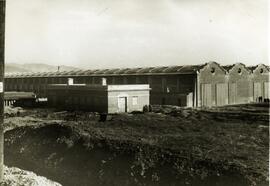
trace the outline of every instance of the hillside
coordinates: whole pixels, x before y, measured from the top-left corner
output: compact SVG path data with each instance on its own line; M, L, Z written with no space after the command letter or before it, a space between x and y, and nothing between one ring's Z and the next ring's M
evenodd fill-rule
M8 73L28 72L53 72L58 70L58 67L53 65L41 64L42 63L23 64L9 63L5 65L5 72ZM60 71L66 71L79 70L79 68L77 68L69 66L62 66L64 65L60 66Z

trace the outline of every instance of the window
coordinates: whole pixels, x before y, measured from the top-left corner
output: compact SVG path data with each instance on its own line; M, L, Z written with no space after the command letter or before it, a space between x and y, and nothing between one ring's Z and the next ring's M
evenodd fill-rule
M178 106L182 106L181 100L182 99L178 98Z
M166 101L166 100L163 96L162 101L162 105L165 105Z
M138 97L137 96L133 96L132 99L132 103L133 105L137 105L138 103Z
M127 83L130 84L136 84L136 77L134 76L130 76L128 77L127 78Z
M241 75L242 70L240 67L238 70L239 75L240 73Z

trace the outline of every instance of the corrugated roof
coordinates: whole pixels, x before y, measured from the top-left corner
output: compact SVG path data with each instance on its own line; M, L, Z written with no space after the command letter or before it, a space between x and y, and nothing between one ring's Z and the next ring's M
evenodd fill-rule
M182 66L170 66L172 67L168 67L162 71L165 73L174 73L178 71L180 69L184 67Z
M150 73L148 72L156 67L145 67L147 68L143 68L137 71L137 73Z
M157 67L135 68L127 68L105 69L99 69L67 71L57 72L46 72L28 73L6 74L6 77L29 77L33 76L38 77L59 76L93 76L97 75L100 76L105 75L103 76L114 75L133 75L131 74L138 75L144 75L172 74L196 74L196 72L203 68L207 63L205 64L199 65L195 65L173 66L165 66ZM227 65L225 66L221 66L224 70L228 72L230 69L234 67L234 65ZM253 71L257 66L252 66L247 68Z
M126 71L130 70L130 68L122 68L124 69L119 69L113 72L115 73L112 74L119 74L117 75L125 74Z
M120 70L119 68L115 69L111 69L105 72L104 74L114 74L114 72Z
M34 75L39 76L40 76L44 73L38 72Z
M204 65L188 65L184 66L180 69L178 71L181 75L181 73L184 74L194 74L205 66L207 64L202 64Z
M98 70L93 73L96 74L103 74L107 72L108 71L110 70L108 69L104 69L102 70Z
M124 74L134 74L138 72L138 71L142 69L143 68L133 68L124 72L126 73Z
M91 74L94 70L86 70L80 74L84 75L88 75Z
M148 72L153 73L163 73L163 70L167 69L169 67L156 67L152 69Z
M83 75L85 71L83 70L78 70L80 71L76 72L76 75Z
M85 76L106 75L125 75L138 74L142 75L145 74L150 75L150 74L179 73L192 73L192 74L197 70L198 66L164 66L160 67L156 67L136 68L128 68L104 69L86 70L70 71L54 72L34 73L24 74L26 73L16 74L15 77L16 77L41 76L39 77L56 76ZM14 77L14 73L13 75L5 74L9 77Z
M67 73L66 71L62 71L57 73L59 74L57 75L63 75Z
M83 70L78 70L74 71L75 74L76 75L82 71Z
M66 75L75 75L76 73L76 71L70 71L65 74Z
M49 76L50 72L46 72L42 73L41 77L42 76Z
M59 73L57 72L52 72L47 74L49 75L47 76L55 76Z

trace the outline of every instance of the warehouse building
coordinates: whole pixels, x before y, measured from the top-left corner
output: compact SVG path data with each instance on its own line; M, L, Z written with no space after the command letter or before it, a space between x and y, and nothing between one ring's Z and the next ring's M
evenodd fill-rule
M197 92L199 99L198 106L217 106L238 104L254 102L258 102L259 98L263 100L269 100L269 68L265 65L261 64L257 66L248 68L243 64L239 63L229 66L223 66L223 67L213 61L212 63L208 63L205 67L200 70L198 74L198 92Z
M269 68L265 65L261 64L256 68L254 69L252 75L253 73L252 80L254 84L254 91L253 95L254 95L253 99L257 101L258 101L259 96L260 97L265 99L269 99L269 90L270 92L269 85Z
M150 104L171 105L190 107L203 107L220 106L230 104L236 104L253 102L265 100L269 100L269 67L262 64L251 67L247 67L243 64L239 63L227 66L222 66L214 61L200 65L191 65L179 66L159 67L137 68L113 69L89 70L83 70L67 72L14 74L6 75L5 85L6 91L24 91L35 92L38 97L47 97L47 88L48 84L67 84L68 78L73 78L75 84L102 85L102 78L107 78L107 85L130 85L149 84L151 89L150 92Z

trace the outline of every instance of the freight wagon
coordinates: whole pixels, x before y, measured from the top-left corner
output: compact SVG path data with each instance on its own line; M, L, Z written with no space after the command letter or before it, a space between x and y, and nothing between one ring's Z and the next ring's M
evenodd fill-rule
M138 111L142 112L145 105L149 105L149 93L150 89L148 85L97 85L75 84L53 84L48 86L47 92L48 98L48 105L51 106L60 108L63 107L66 109L84 110L102 113L118 113Z

